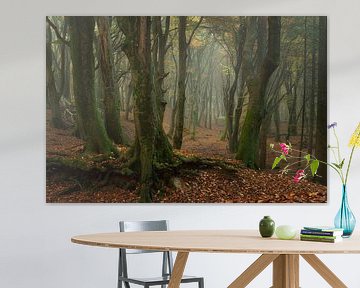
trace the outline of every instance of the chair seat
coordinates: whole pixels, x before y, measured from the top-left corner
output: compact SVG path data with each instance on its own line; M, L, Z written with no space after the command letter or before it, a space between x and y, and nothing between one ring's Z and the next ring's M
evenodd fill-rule
M170 280L170 276L166 276L162 277L157 277L141 278L131 277L133 278L119 277L119 280L123 280L122 281L136 284L141 285L147 284L148 285L155 285L168 284ZM181 282L182 283L192 282L196 282L198 280L202 279L202 277L198 277L192 276L183 275Z

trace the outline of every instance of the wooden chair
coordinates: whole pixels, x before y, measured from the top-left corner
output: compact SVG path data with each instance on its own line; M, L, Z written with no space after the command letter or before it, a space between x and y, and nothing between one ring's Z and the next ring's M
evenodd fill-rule
M173 265L173 260L171 252L167 251L166 252L145 250L125 249L119 249L118 282L118 288L122 288L122 284L124 283L125 288L131 288L130 283L139 285L148 288L151 286L161 286L163 288L169 283ZM141 254L143 253L163 253L162 268L162 275L159 277L144 278L134 277L129 277L127 266L127 254ZM160 220L158 221L120 221L120 232L149 231L168 231L168 220ZM188 276L183 275L181 283L198 283L198 288L204 288L204 280L202 277Z

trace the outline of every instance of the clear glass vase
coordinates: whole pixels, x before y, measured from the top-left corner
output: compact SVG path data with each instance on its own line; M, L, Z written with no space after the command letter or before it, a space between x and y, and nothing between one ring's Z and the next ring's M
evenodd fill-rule
M351 210L348 203L347 190L347 189L346 185L343 185L342 192L342 197L341 206L335 218L334 223L334 224L336 228L341 228L344 230L343 233L343 237L347 237L346 238L351 236L354 230L356 224L356 220L354 215Z

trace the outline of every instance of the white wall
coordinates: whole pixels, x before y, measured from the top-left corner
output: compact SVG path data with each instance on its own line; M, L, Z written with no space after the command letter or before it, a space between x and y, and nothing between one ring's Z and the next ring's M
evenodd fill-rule
M81 1L68 0L56 1L42 0L24 1L3 1L0 10L0 181L0 287L17 288L75 288L116 287L116 250L79 246L70 243L70 236L77 234L117 230L117 220L122 219L155 219L166 218L171 221L172 229L218 229L257 228L258 220L264 215L272 215L278 224L287 223L300 227L304 224L331 224L339 205L340 197L340 184L335 174L331 172L329 203L325 205L122 205L69 205L45 204L45 15L114 15L182 15L327 15L329 20L329 121L338 121L340 137L344 146L359 119L360 97L358 89L360 78L360 42L359 38L360 16L360 2L356 0L320 0L316 1L266 0L223 0L214 2L189 0L123 1L119 0ZM248 255L192 254L186 272L205 276L207 288L225 288L256 256ZM357 274L360 255L321 256L351 288L360 287L360 279ZM360 151L357 151L349 185L350 201L355 214L360 220ZM301 270L301 287L329 287L302 261ZM270 286L270 269L249 286L260 288ZM135 264L151 273L154 268L135 259Z

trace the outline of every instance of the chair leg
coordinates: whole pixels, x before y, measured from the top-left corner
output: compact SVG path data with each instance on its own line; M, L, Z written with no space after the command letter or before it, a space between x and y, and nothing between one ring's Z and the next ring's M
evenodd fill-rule
M198 283L198 287L200 288L204 288L204 279L200 279Z

